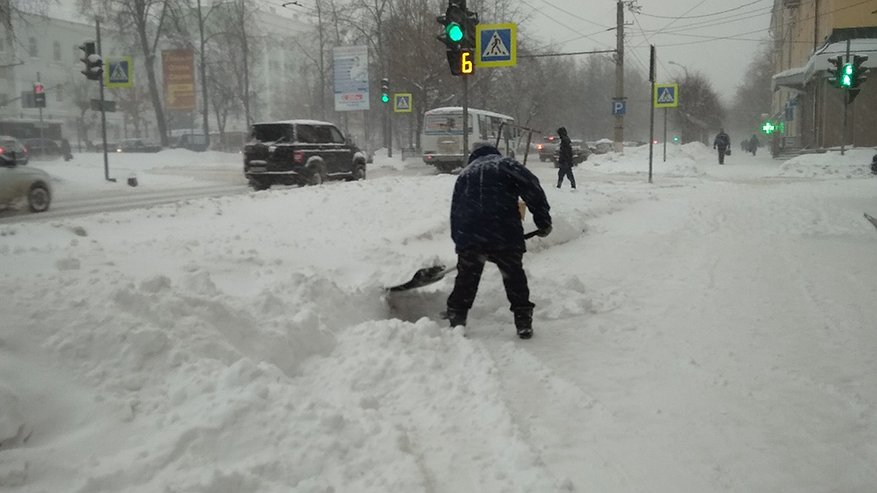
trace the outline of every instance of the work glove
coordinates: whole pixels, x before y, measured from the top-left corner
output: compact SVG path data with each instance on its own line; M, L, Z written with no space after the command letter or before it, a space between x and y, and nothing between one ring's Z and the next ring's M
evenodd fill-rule
M548 226L543 228L538 229L537 232L537 236L541 237L545 237L549 235L552 231L552 226Z

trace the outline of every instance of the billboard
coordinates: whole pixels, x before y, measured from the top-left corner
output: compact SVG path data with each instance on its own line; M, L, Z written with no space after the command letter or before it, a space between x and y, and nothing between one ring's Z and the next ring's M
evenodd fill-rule
M335 111L343 111L366 110L370 109L369 96L368 51L367 46L345 46L333 48L333 59Z
M189 49L162 50L162 59L164 90L166 109L171 110L181 110L190 111L196 108L195 76L194 67L194 51Z

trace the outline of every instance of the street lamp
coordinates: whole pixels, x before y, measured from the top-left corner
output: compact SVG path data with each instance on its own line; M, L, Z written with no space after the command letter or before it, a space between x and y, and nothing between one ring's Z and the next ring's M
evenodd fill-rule
M684 70L685 74L685 78L688 79L689 77L689 73L686 66L685 66L674 61L669 61L668 64L673 65L679 66L680 67Z

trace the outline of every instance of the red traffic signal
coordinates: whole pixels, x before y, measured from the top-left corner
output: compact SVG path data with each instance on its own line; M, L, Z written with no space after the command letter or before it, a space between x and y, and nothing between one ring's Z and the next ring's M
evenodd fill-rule
M46 107L46 98L44 86L41 82L33 82L33 95L34 107L41 108Z

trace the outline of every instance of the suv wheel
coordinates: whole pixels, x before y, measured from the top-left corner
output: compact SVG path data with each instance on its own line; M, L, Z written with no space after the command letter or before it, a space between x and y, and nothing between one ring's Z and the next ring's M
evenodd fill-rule
M350 181L357 181L366 179L366 167L364 163L358 162L355 163L351 174Z
M41 184L34 184L31 188L27 196L27 199L29 207L32 212L45 212L49 207L51 199L50 193L47 187Z
M308 176L306 184L310 186L317 186L322 184L325 180L325 173L321 165L318 164L310 167L310 175Z
M266 190L270 188L271 184L270 182L258 179L252 178L249 181L249 186L257 191Z

